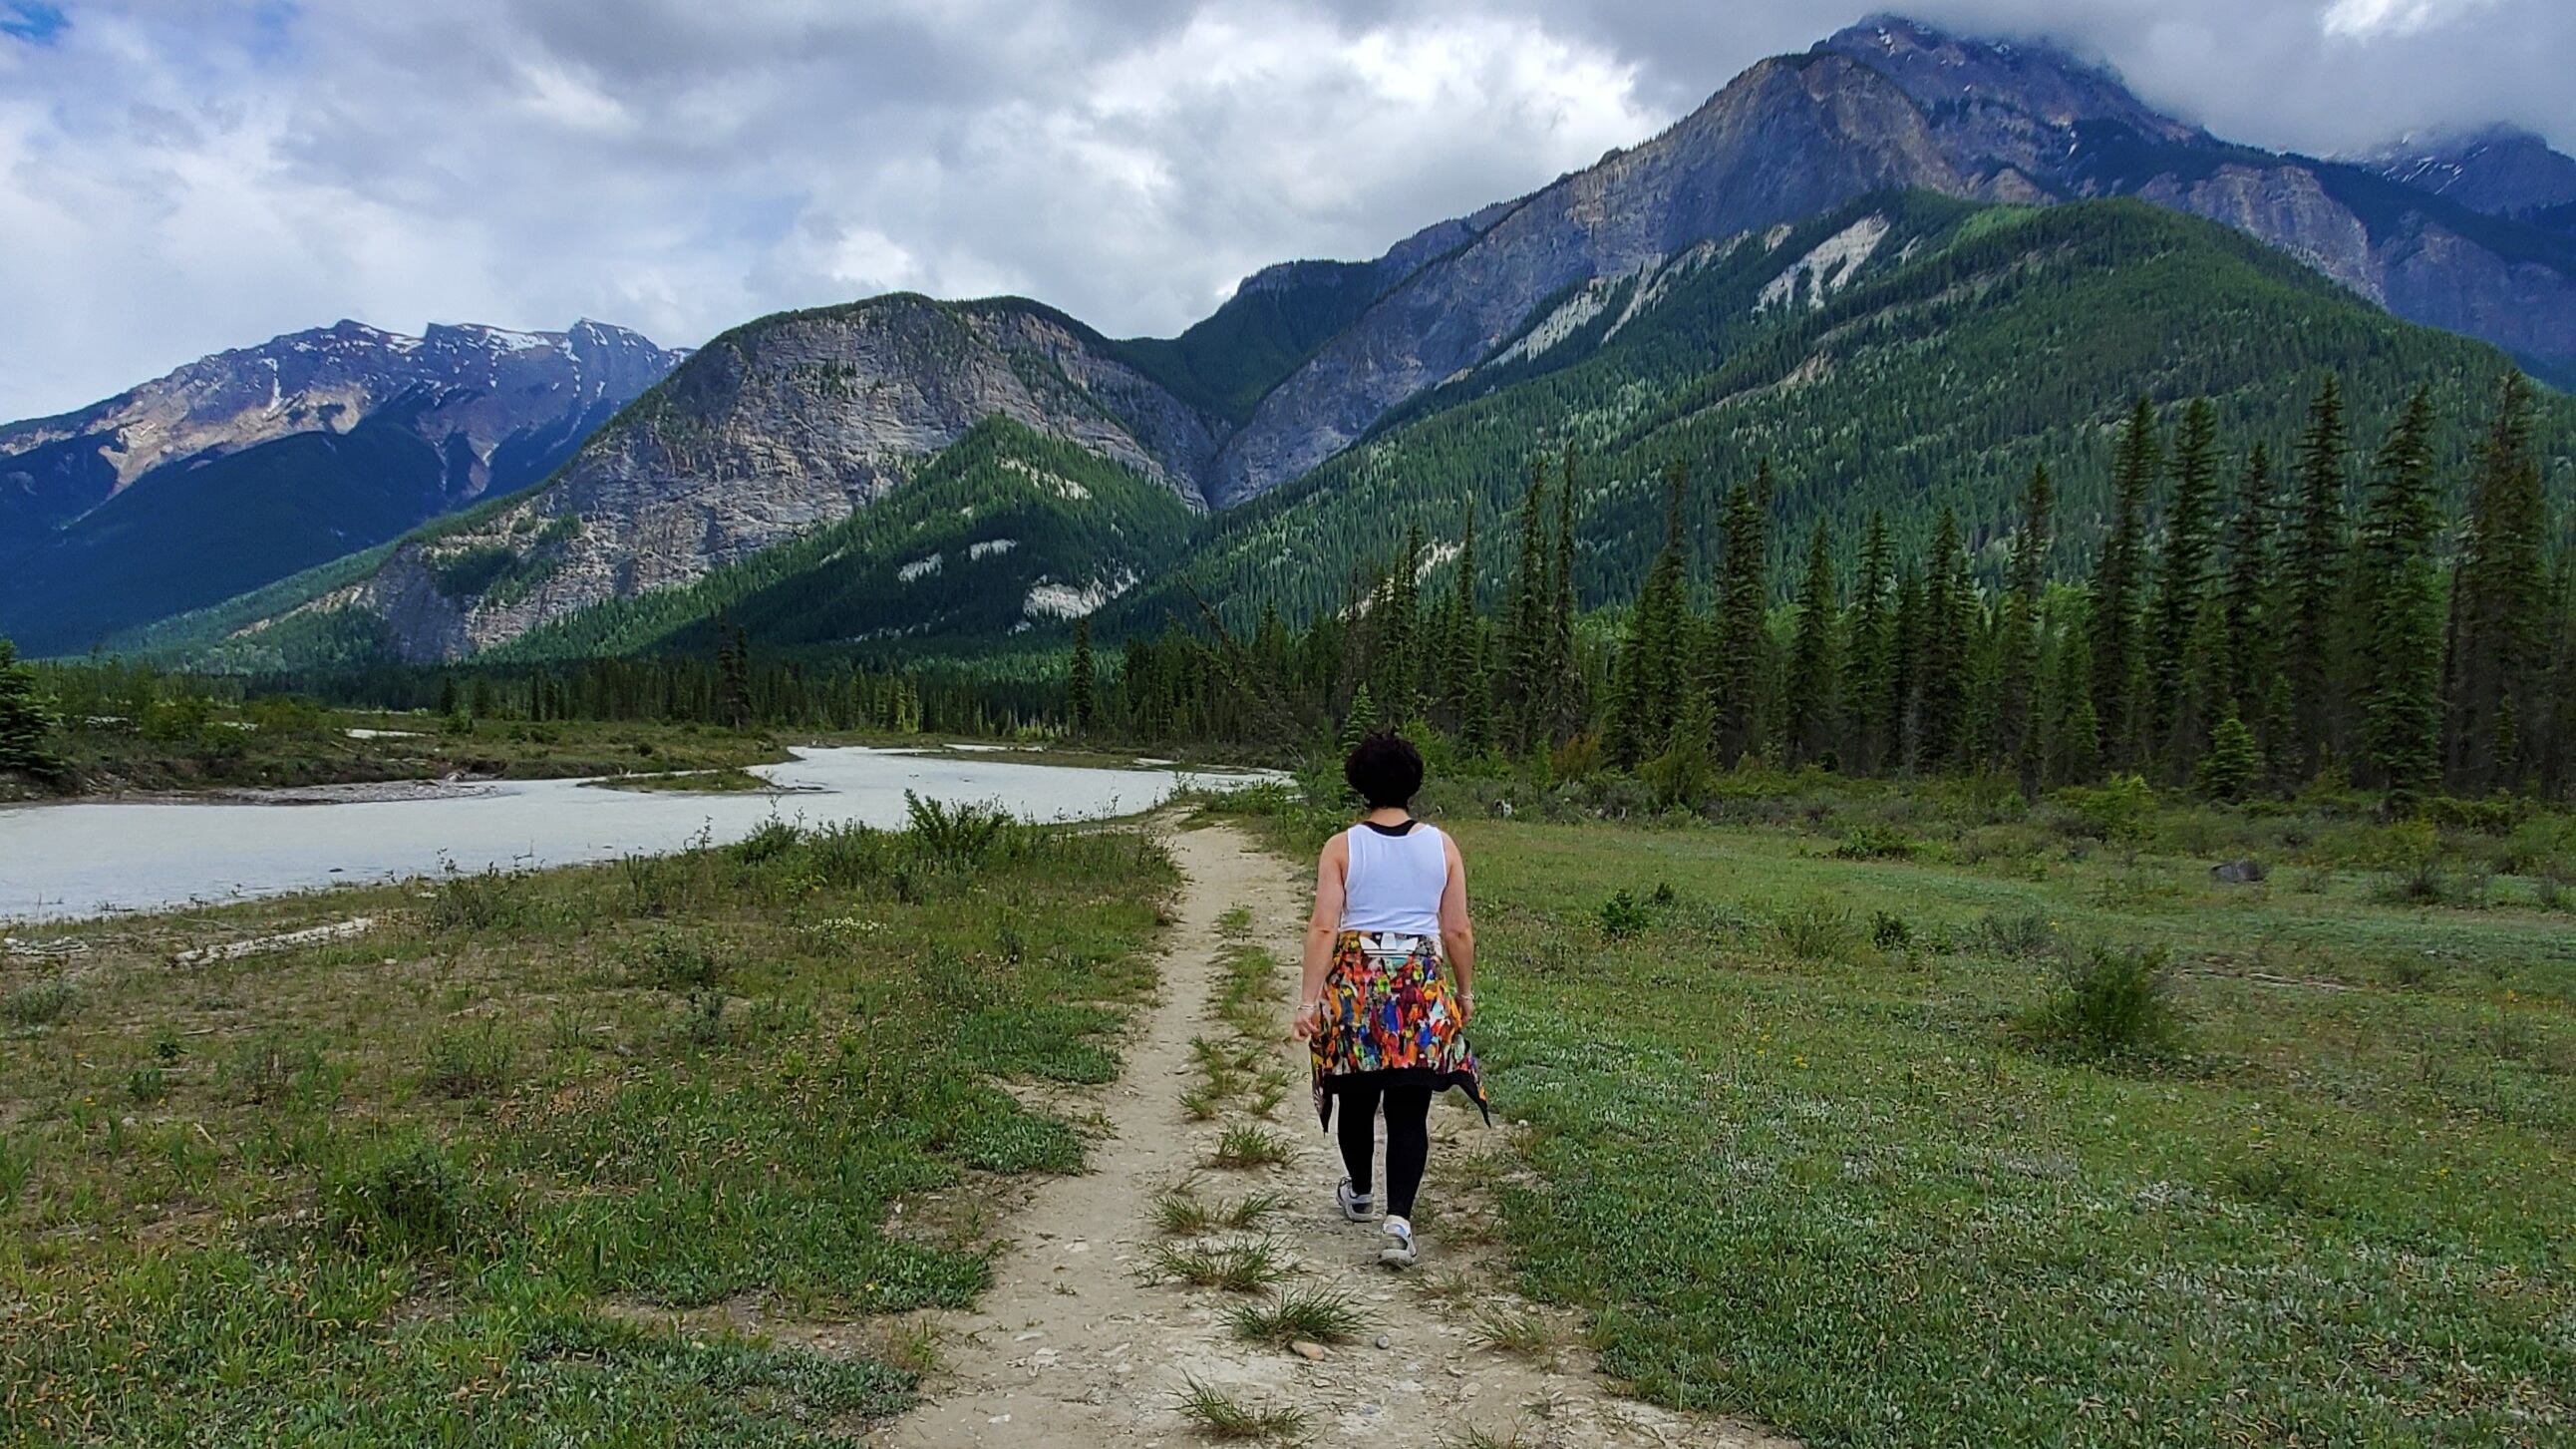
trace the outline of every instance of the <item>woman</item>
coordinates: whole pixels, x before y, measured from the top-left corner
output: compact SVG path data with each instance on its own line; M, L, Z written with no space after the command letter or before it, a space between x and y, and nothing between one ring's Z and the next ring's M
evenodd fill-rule
M1387 1212L1380 1261L1400 1269L1419 1260L1410 1218L1428 1155L1428 1109L1438 1090L1458 1086L1483 1108L1475 1062L1462 1033L1473 1011L1474 944L1461 853L1444 832L1413 818L1408 807L1423 779L1423 764L1414 746L1390 732L1364 738L1345 761L1345 777L1368 807L1359 822L1327 843L1319 860L1315 904L1305 940L1301 993L1292 1031L1310 1042L1318 1118L1330 1129L1335 1099L1342 1105L1337 1137L1348 1173L1335 1194L1345 1218L1356 1223L1373 1216L1372 1165L1375 1121L1383 1107L1387 1145Z

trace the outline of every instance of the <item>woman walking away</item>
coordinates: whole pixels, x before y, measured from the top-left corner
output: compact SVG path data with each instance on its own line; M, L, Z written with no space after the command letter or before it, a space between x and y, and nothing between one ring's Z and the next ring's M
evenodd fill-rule
M1462 1032L1473 1011L1474 946L1461 853L1445 833L1412 817L1409 806L1423 779L1423 763L1414 746L1390 732L1364 738L1345 760L1345 777L1369 807L1358 823L1326 844L1319 861L1315 903L1303 951L1302 990L1292 1030L1310 1042L1318 1118L1331 1129L1336 1098L1342 1108L1337 1137L1348 1173L1336 1193L1345 1218L1358 1223L1373 1216L1373 1136L1381 1107L1386 1121L1387 1212L1380 1261L1401 1269L1419 1258L1410 1218L1428 1155L1428 1109L1437 1091L1456 1086L1484 1108L1475 1062Z

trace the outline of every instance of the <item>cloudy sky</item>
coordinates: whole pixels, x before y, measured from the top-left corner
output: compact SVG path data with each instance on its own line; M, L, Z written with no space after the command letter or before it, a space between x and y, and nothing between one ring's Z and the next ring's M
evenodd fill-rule
M0 419L68 410L207 352L347 316L406 331L435 319L551 329L588 315L686 344L759 313L906 287L949 296L1019 291L1058 304L1113 334L1170 333L1211 309L1246 271L1288 256L1371 256L1418 226L1521 192L1660 128L1761 55L1799 49L1877 5L1808 0L1617 4L1564 0L308 0L0 0ZM2576 150L2576 0L1918 0L1911 13L1966 30L2053 35L2114 62L2149 100L2239 140L2318 152L2364 147L2408 128L2513 120Z

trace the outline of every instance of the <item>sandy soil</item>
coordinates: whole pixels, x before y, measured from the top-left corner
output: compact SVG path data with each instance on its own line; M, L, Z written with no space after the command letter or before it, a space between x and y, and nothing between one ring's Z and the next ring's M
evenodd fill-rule
M1412 1449L1483 1442L1523 1446L1724 1446L1728 1449L1794 1449L1792 1443L1737 1423L1679 1415L1619 1396L1567 1331L1562 1346L1536 1353L1488 1347L1478 1329L1496 1313L1531 1313L1502 1286L1499 1253L1484 1241L1491 1179L1510 1168L1501 1136L1451 1095L1434 1113L1434 1152L1423 1196L1423 1265L1403 1274L1379 1266L1377 1226L1344 1223L1330 1197L1342 1168L1306 1103L1304 1049L1281 1030L1277 1052L1297 1077L1275 1125L1297 1143L1290 1162L1269 1170L1218 1172L1205 1166L1223 1126L1248 1118L1240 1107L1209 1123L1188 1121L1177 1100L1192 1080L1189 1039L1214 1030L1209 1013L1221 914L1236 904L1251 910L1256 938L1292 967L1304 909L1300 874L1230 829L1180 832L1171 842L1187 877L1153 1005L1138 1016L1120 1082L1053 1105L1106 1122L1086 1175L1044 1182L1008 1213L993 1285L975 1311L934 1318L938 1362L919 1409L881 1431L875 1442L910 1449L952 1446L1173 1447L1201 1442L1176 1402L1190 1379L1219 1388L1248 1408L1293 1407L1309 1415L1302 1443ZM1196 1175L1206 1197L1274 1187L1292 1199L1269 1230L1298 1267L1290 1284L1325 1284L1368 1306L1377 1320L1358 1342L1312 1358L1234 1340L1224 1318L1236 1295L1146 1279L1155 1191Z

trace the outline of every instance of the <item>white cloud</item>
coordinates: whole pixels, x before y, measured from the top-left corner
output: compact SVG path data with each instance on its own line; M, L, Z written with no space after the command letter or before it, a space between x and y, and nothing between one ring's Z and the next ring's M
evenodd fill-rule
M758 314L904 286L946 296L1025 291L1115 334L1170 333L1207 312L1250 270L1293 256L1371 257L1416 228L1525 191L1657 130L1761 55L1802 48L1867 8L1868 0L1637 6L1578 0L633 0L612 6L521 0L206 6L191 0L89 0L43 40L0 39L0 419L78 406L203 353L348 315L400 329L446 319L545 329L589 314L687 345ZM2245 140L2326 150L2445 120L2508 119L2576 140L2576 99L2559 74L2576 45L2576 4L2535 0L1919 0L1927 20L2011 32L2056 31L2116 58L2146 96Z
M2497 0L2333 0L2322 13L2321 24L2326 34L2358 38L2371 38L2383 35L2407 36L2492 8Z

